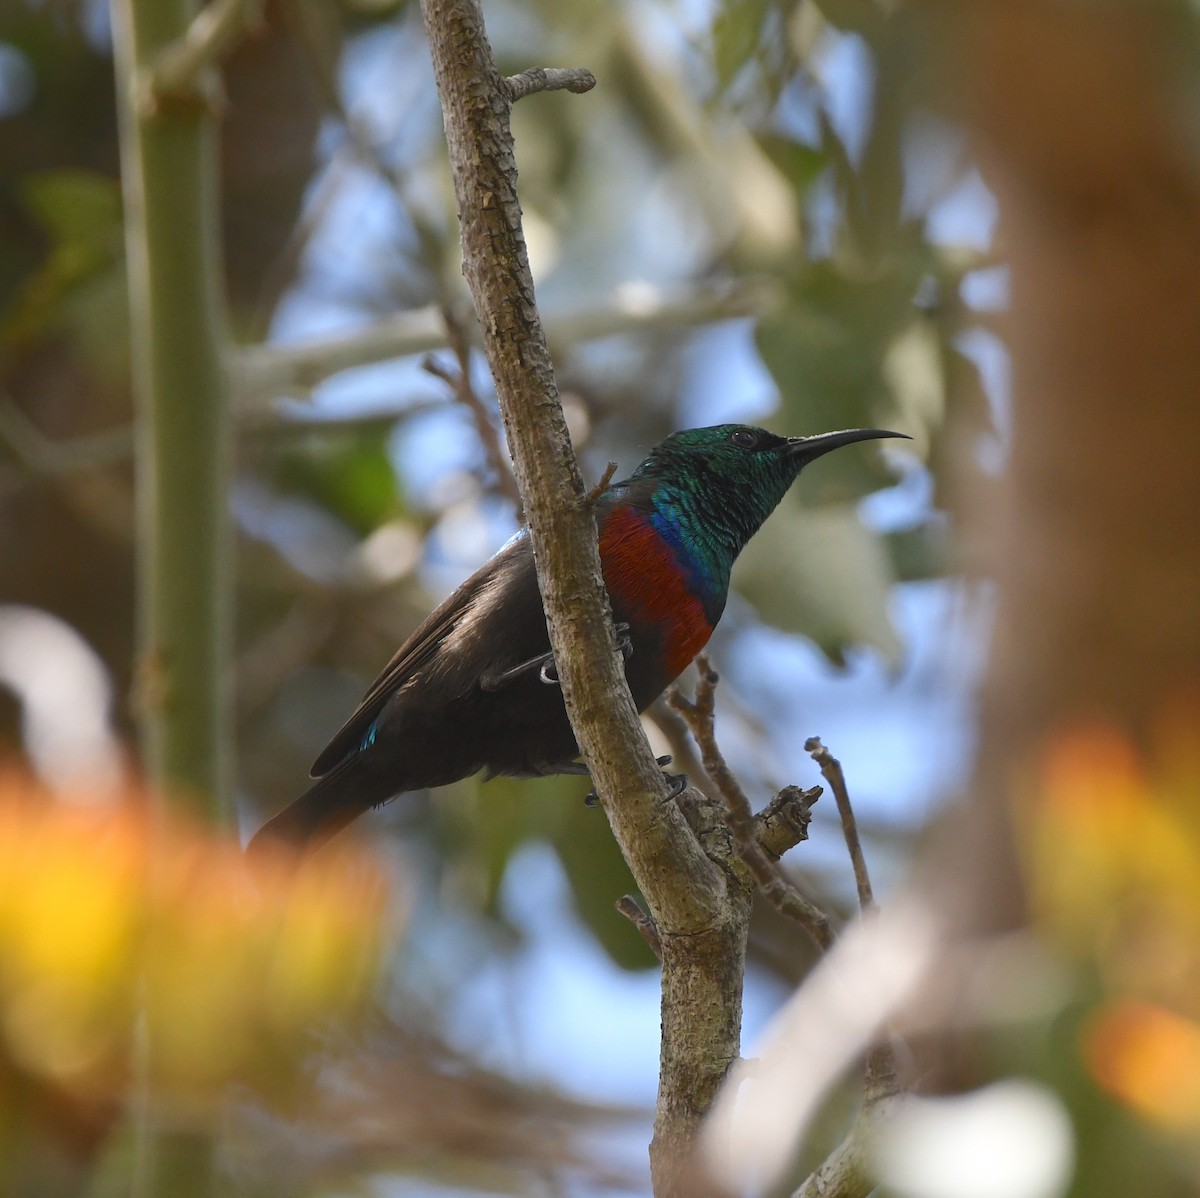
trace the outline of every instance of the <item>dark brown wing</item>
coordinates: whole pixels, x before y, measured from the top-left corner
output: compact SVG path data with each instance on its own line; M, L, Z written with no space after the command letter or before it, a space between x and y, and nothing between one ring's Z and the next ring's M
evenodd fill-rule
M358 707L313 763L309 776L322 777L358 748L389 699L419 672L435 661L439 649L463 624L466 617L480 612L480 604L489 598L498 598L498 590L515 580L530 577L536 595L536 582L531 545L527 533L522 533L511 541L464 582L424 620L395 654L369 689ZM439 690L465 689L476 683L484 668L478 661L460 657L456 661L443 663L438 673ZM456 677L456 668L467 671Z

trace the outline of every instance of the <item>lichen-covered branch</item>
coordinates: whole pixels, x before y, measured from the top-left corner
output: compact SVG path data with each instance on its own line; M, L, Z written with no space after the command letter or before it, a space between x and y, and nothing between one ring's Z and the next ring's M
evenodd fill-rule
M807 839L812 817L811 808L824 791L818 786L806 789L791 785L783 787L766 807L754 816L754 836L759 846L769 857L777 860L802 841Z
M698 848L681 816L665 801L666 785L646 743L623 674L601 577L594 524L570 441L539 315L522 230L509 118L510 104L488 44L478 0L427 0L423 6L460 212L464 273L474 300L529 524L553 649L566 703L605 810L619 809L614 820L619 839L667 910L652 911L657 921L694 931L708 922L718 899L717 871ZM678 868L693 873L703 890L690 896L674 875Z

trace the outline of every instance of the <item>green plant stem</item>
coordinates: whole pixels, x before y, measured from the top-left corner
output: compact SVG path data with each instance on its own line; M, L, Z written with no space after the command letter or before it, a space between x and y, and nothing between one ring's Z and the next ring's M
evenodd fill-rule
M115 13L126 225L133 339L139 553L140 714L146 772L155 789L210 817L226 815L231 771L228 698L231 616L231 586L226 495L232 432L220 300L214 115L196 96L154 96L143 84L154 57L186 34L196 6L188 0L117 0Z
M192 0L115 0L113 8L134 375L138 559L139 716L146 779L164 802L216 820L228 815L231 771L230 677L232 592L226 495L232 434L220 294L215 116L204 101L207 74L184 96L150 89L151 65L167 47L181 45L197 9ZM214 1142L194 1129L166 1126L162 1100L153 1083L155 1044L148 1043L140 1061L135 1158L130 1190L138 1198L210 1198L215 1191Z

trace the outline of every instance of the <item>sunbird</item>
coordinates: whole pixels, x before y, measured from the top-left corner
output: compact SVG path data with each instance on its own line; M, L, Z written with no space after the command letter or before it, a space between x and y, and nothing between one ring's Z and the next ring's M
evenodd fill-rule
M586 773L558 685L528 531L524 530L505 545L426 618L394 655L353 713L310 768L315 784L265 825L251 841L251 852L270 842L314 849L369 809L405 792L452 783L479 772L519 777ZM878 429L852 429L805 437L781 437L759 427L724 424L675 432L653 448L631 476L608 486L595 503L600 559L633 700L642 712L679 676L708 641L726 605L732 567L737 556L781 500L804 467L832 450L866 440L906 436Z

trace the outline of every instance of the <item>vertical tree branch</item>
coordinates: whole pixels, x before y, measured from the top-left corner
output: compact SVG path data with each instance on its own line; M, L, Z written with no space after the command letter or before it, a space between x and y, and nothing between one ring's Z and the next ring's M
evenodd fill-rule
M422 0L462 225L463 271L474 299L529 525L552 646L569 716L609 821L659 930L663 956L662 1051L652 1164L657 1195L689 1193L681 1162L739 1047L742 978L749 895L728 883L732 876L707 857L667 790L645 738L625 680L601 578L594 521L571 446L537 309L522 229L509 119L511 98L491 56L478 0Z
M121 128L122 164L132 321L139 535L140 712L147 772L156 789L177 793L206 815L225 813L230 781L228 696L231 618L231 576L226 501L231 432L220 313L214 117L201 102L152 96L142 85L154 57L186 34L196 6L188 0L124 0L114 6Z

